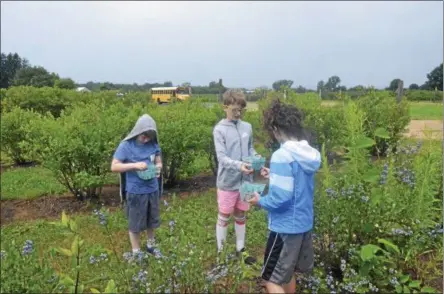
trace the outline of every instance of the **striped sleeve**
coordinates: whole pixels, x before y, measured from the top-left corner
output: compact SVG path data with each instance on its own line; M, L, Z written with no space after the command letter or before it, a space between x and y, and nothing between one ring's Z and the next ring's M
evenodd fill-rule
M293 159L290 153L282 149L280 149L274 153L271 159L270 168L270 180L269 195L260 198L259 203L264 210L272 211L279 210L282 208L286 208L292 202L294 195L294 180L292 166Z

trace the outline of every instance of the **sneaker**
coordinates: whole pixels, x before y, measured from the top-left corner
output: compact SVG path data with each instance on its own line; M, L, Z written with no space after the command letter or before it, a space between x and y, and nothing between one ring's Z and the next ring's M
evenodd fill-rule
M252 265L256 263L257 261L257 259L247 254L246 255L244 258L244 263L248 265ZM244 247L242 250L236 252L236 255L238 259L241 259L244 254L246 251Z
M163 258L164 257L160 251L161 250L156 247L148 247L147 245L147 252L151 254L157 259Z

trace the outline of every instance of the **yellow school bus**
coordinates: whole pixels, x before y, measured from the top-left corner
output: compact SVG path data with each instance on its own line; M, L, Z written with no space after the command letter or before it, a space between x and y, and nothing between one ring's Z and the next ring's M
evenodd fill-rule
M189 87L159 87L157 88L152 88L151 90L152 100L160 104L163 103L168 103L174 101L184 101L190 98L191 96L191 88Z

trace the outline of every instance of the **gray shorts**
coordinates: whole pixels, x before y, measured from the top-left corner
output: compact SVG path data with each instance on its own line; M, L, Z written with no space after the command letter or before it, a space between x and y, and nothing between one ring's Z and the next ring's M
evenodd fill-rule
M286 284L290 282L295 272L305 273L313 270L314 256L311 231L299 234L282 234L271 231L268 238L264 259L264 264L262 272L262 278L267 281L280 285Z
M157 228L160 226L160 208L159 204L160 200L159 193L158 191L152 193L146 194L127 194L125 211L128 219L129 225L129 231L134 233L138 233L144 231L148 229Z

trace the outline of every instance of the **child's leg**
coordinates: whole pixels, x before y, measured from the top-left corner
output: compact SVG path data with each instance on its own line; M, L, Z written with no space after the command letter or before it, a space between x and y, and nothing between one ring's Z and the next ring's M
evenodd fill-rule
M128 194L127 199L126 207L128 220L129 233L129 237L131 244L133 253L140 250L140 232L146 229L145 225L141 218L141 215L146 215L146 209L144 205L147 201L142 195Z
M295 293L293 292L286 292L283 286L281 286L272 282L267 281L265 284L266 288L268 293L284 293L282 294L289 293Z
M284 285L283 284L283 288L285 292L286 293L295 293L296 291L296 281L294 275L293 276L290 282Z
M246 222L245 211L239 210L237 207L234 212L235 224L236 244L236 250L239 252L244 249L245 245L246 226Z
M159 206L160 199L158 191L149 194L148 197L147 222L147 247L148 251L154 254L159 257L161 256L160 251L156 248L155 235L155 229L160 226L160 204Z
M270 293L294 293L296 285L295 286L294 272L299 258L301 246L303 241L303 234L282 234L274 232L270 232L267 243L264 258L264 266L262 272L262 277L266 284L267 291Z
M132 248L132 251L135 252L140 251L140 234L129 231L129 236Z
M219 213L218 212L218 217L216 227L216 235L218 251L222 251L222 248L227 236L227 228L230 215L233 213L235 205L237 200L237 196L236 192L231 191L227 191L217 190L218 209Z

